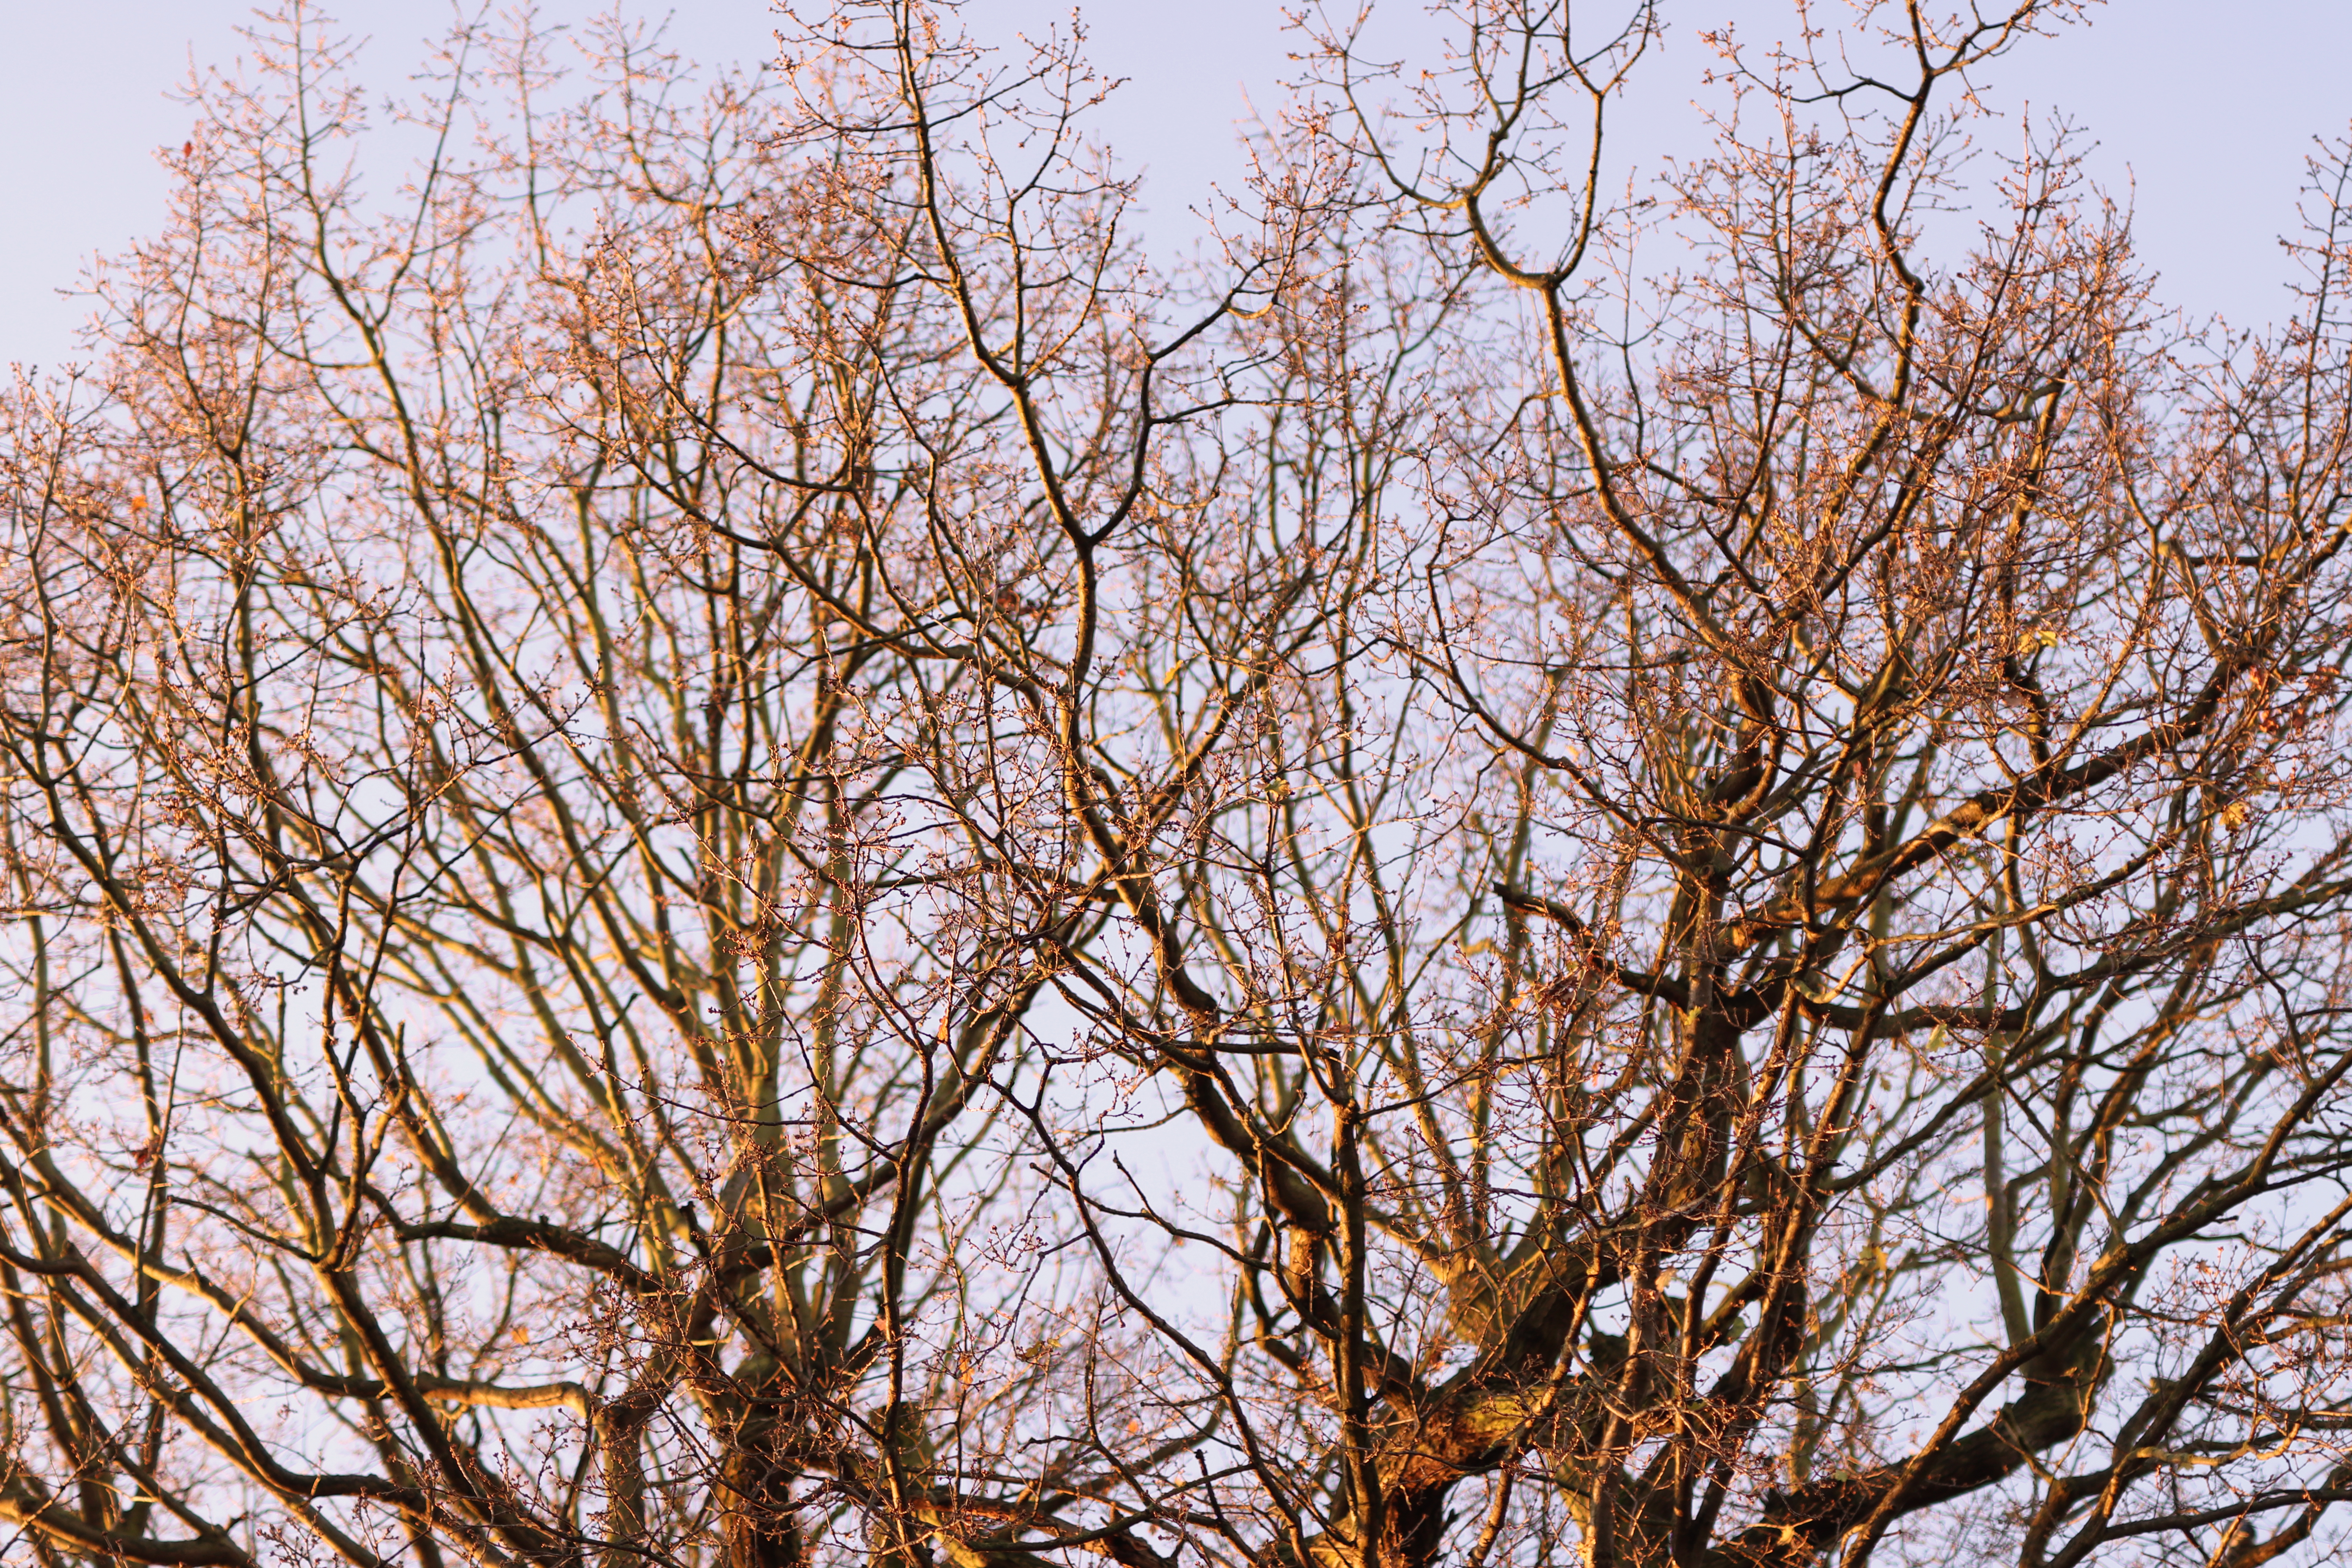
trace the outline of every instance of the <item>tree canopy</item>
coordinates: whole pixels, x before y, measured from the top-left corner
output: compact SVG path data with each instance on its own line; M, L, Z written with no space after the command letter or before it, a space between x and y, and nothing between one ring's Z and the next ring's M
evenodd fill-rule
M2058 130L1980 137L2003 58L2078 17L2055 0L1990 12L1868 2L1771 51L1725 37L1709 152L1637 184L1612 128L1662 26L1649 5L1454 0L1443 58L1388 61L1344 14L1298 22L1299 83L1192 264L1156 268L1135 240L1137 186L1088 130L1103 87L1068 34L991 50L947 7L866 2L786 13L772 68L698 70L621 21L583 37L463 27L402 110L373 126L335 30L299 5L256 34L247 71L203 78L167 224L102 272L90 365L0 398L0 1517L28 1562L61 1563L1055 1568L1786 1568L1888 1562L2323 1562L2352 1489L2352 969L2347 163L2314 163L2293 318L2248 336L2181 325Z

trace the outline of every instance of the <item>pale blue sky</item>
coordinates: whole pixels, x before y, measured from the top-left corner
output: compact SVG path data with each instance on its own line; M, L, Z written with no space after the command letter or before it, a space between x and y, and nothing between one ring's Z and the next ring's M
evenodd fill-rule
M2345 135L2352 114L2352 0L2117 0L2088 28L2031 48L1995 71L1998 102L2066 110L2101 141L2093 167L2111 187L2135 195L2143 253L2163 270L2170 302L2254 324L2275 312L2287 268L2274 239L2291 226L2302 158L2315 134ZM248 0L0 0L7 47L0 55L0 360L55 364L68 357L84 304L55 296L90 256L152 227L161 216L164 184L151 151L184 139L187 111L165 99L190 62L233 58ZM1084 5L1093 55L1106 72L1132 79L1100 122L1126 160L1147 168L1148 234L1161 247L1182 243L1192 230L1182 213L1236 169L1231 126L1249 96L1270 107L1287 71L1277 0L1101 0ZM1772 0L1664 0L1673 41L1620 126L1619 152L1644 161L1696 142L1696 28L1738 13L1744 35L1764 40L1785 29L1788 7ZM352 33L372 38L370 80L392 86L417 58L417 43L450 14L437 0L347 0L337 12ZM695 0L672 11L672 37L698 58L765 56L772 26L765 0ZM1003 37L1069 15L1067 0L972 0L964 16L978 34ZM593 5L562 0L541 8L557 16L586 14Z

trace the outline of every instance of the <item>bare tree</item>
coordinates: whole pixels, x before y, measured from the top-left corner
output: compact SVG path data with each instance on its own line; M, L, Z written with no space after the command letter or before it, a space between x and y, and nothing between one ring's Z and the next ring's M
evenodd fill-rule
M1067 37L992 54L942 13L896 1L787 17L775 71L697 73L636 30L462 29L397 124L372 131L342 45L299 7L257 36L247 76L205 78L166 230L103 273L93 367L0 404L0 856L9 921L0 944L0 1514L30 1563L938 1566L1690 1564L2322 1561L2352 1483L2351 785L2341 753L2352 606L2347 158L2315 164L2295 319L2249 339L2180 329L2058 134L2003 161L1972 147L1998 58L2072 16L2053 0L1990 16L1879 4L1769 56L1719 38L1726 88L1711 154L1631 194L1608 113L1642 83L1656 16L1465 0L1444 60L1384 61L1364 18L1304 24L1300 90L1194 270L1154 271L1129 237L1133 187L1085 132L1100 84ZM407 135L429 147L394 200L362 192L360 153Z

